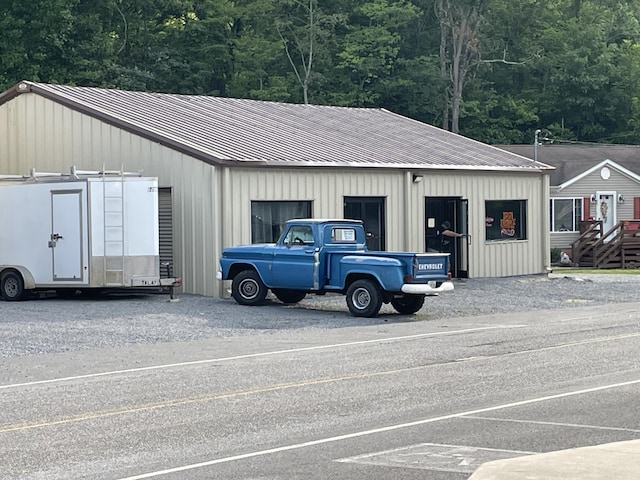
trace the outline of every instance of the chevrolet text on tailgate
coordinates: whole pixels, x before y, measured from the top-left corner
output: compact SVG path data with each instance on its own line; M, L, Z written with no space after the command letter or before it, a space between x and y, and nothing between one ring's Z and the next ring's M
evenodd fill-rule
M345 294L347 305L352 315L362 317L376 317L383 303L390 303L400 314L413 314L423 306L426 295L453 290L453 285L449 280L449 254L370 251L366 248L364 228L362 222L357 220L333 220L299 219L288 221L280 238L275 244L259 244L230 247L223 250L217 280L232 280L231 294L238 303L244 305L259 305L264 301L269 289L283 303L290 304L299 302L309 293L323 295L329 292Z

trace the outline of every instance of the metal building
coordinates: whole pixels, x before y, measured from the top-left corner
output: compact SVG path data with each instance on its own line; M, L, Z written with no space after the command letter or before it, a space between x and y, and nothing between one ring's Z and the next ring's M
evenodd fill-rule
M116 169L139 170L160 180L161 255L173 258L175 273L182 276L185 293L224 296L227 288L215 279L218 258L223 246L275 240L282 224L288 217L357 218L364 220L370 249L423 251L434 249L451 251L455 277L489 277L545 273L549 263L548 215L550 166L381 109L302 105L225 98L137 92L23 82L0 94L0 174L26 174L31 167L41 171L68 171L72 165L85 170ZM466 235L447 247L440 244L443 221Z

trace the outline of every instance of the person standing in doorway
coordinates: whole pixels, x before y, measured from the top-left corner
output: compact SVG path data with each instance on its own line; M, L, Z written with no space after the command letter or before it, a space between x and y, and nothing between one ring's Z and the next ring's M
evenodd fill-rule
M440 237L441 252L446 253L451 253L452 249L452 245L455 239L463 236L464 234L458 233L451 229L451 224L449 221L445 221L441 224L440 231Z

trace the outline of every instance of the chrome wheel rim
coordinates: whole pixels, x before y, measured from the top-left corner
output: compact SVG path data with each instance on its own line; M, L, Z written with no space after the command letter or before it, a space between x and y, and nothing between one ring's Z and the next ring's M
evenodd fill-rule
M361 310L365 309L369 306L371 302L371 298L370 293L367 289L363 288L357 288L352 294L352 302L355 308Z
M256 298L259 292L259 288L257 282L251 279L243 280L239 287L239 291L243 298L250 300Z

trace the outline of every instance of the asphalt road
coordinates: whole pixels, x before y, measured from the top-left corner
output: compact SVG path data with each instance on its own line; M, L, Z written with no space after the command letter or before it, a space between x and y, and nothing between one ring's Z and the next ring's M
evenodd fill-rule
M491 460L640 438L640 302L566 309L528 311L426 321L420 319L326 329L291 329L241 336L100 348L2 358L0 373L0 479L215 479L236 480L417 479L466 480L481 463ZM234 311L250 318L257 310L240 306ZM317 310L312 315L333 315Z

